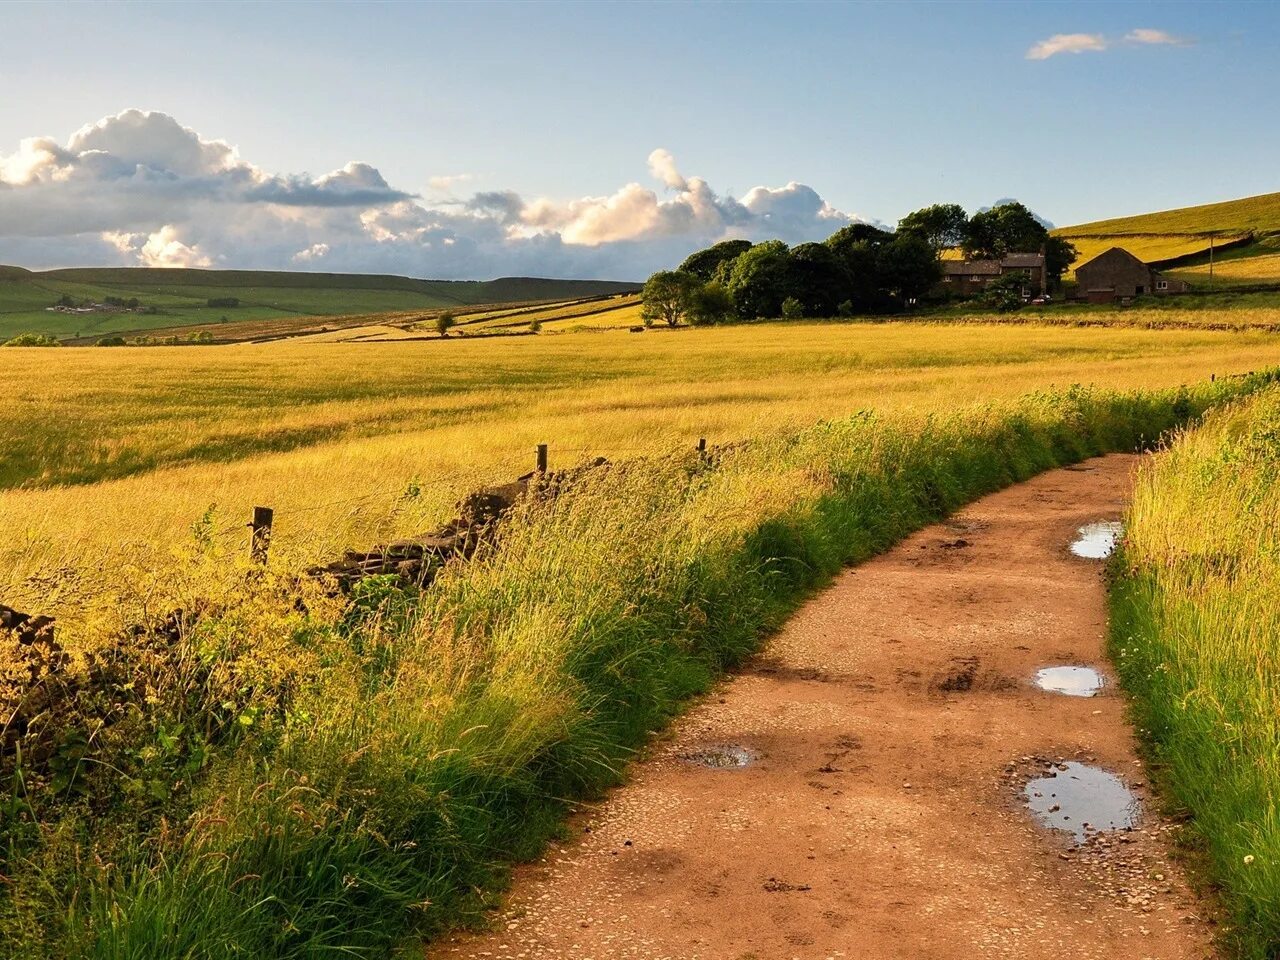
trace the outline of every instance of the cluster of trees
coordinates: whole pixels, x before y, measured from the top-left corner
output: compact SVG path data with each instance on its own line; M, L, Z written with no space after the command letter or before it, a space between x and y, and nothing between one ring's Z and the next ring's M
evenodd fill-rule
M5 342L2 346L11 347L55 347L60 346L60 342L55 338L47 335L34 333L23 333Z
M213 308L238 308L240 305L240 300L235 297L216 297L207 299L207 306Z
M643 317L647 323L661 322L673 326L683 321L698 325L767 317L795 318L897 312L929 294L942 277L941 257L944 251L957 248L970 259L1000 258L1009 253L1045 251L1047 274L1056 282L1077 255L1069 243L1053 236L1022 203L1010 202L970 216L957 204L934 205L905 216L893 232L862 222L845 226L821 243L806 243L790 247L778 240L754 244L745 240L726 240L691 255L675 271L660 271L649 278L643 290Z

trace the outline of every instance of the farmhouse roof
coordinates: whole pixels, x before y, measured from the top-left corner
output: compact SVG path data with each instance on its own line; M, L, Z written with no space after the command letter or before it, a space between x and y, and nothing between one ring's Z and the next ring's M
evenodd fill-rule
M1039 267L1043 265L1045 261L1044 255L1040 253L1015 253L1008 253L1001 262L1002 266L1009 268L1034 267Z
M1128 261L1146 268L1147 264L1125 248L1114 245L1085 263L1075 267L1077 273L1082 269L1106 261Z
M963 260L959 261L945 260L942 263L945 275L957 276L998 276L1000 272L1000 262L993 260Z

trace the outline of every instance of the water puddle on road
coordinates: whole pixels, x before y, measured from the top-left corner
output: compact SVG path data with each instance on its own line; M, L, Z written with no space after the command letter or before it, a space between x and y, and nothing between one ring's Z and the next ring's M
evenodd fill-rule
M1136 825L1139 814L1139 801L1118 776L1099 768L1070 761L1056 765L1051 773L1031 779L1024 788L1024 798L1033 815L1043 826L1072 833L1077 842L1083 842L1096 833L1128 829Z
M1069 547L1074 555L1086 559L1102 560L1111 556L1123 532L1123 524L1118 521L1102 521L1084 525L1078 529L1076 539Z
M1091 697L1097 694L1104 685L1104 679L1100 673L1092 668L1083 666L1056 666L1043 668L1038 671L1035 678L1035 685L1043 690L1068 696Z
M757 754L742 745L721 745L701 749L681 754L680 759L693 764L713 769L738 769L748 766L757 759Z

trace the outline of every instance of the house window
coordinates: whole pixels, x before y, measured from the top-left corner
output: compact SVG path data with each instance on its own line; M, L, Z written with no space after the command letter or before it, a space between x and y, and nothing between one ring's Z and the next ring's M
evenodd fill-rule
M946 275L943 279L945 283L952 283L954 278L950 275Z
M1155 286L1156 290L1163 291L1168 289L1168 280L1157 280Z

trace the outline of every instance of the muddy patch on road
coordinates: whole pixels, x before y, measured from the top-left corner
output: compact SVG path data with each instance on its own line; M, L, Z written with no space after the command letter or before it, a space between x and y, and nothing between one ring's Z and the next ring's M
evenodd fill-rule
M1049 829L1071 833L1077 843L1082 843L1099 833L1132 830L1140 818L1140 800L1118 776L1100 767L1074 761L1053 764L1041 775L1028 780L1023 789L1024 800L1036 821Z
M1123 533L1123 524L1118 521L1100 521L1082 526L1077 531L1076 537L1070 546L1070 553L1083 559L1102 560L1109 558L1115 550Z
M1077 665L1064 665L1041 668L1036 674L1033 683L1039 688L1047 692L1079 697L1092 697L1098 694L1106 682L1100 672L1090 667Z
M708 746L679 754L679 758L687 763L706 768L720 770L742 769L759 760L759 754L743 745L734 744Z

